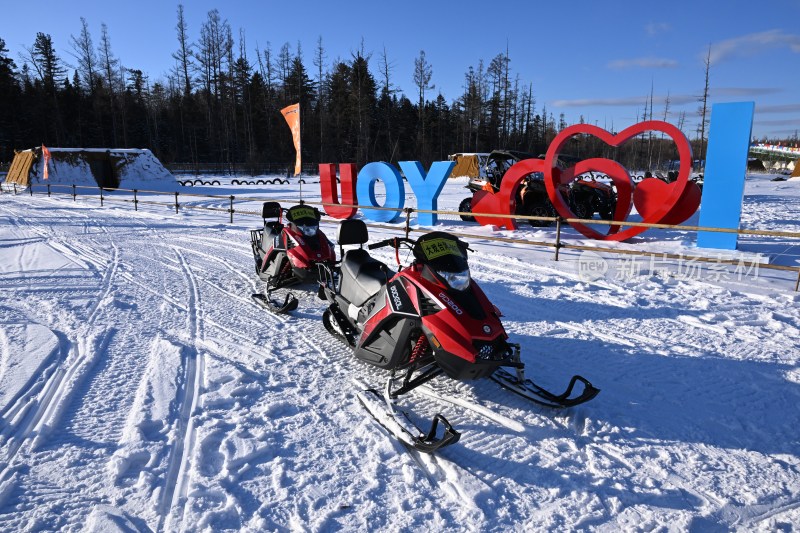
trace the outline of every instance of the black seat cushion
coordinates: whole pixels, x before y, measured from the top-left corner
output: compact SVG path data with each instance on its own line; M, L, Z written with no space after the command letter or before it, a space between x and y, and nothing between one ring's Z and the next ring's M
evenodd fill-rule
M388 268L385 264L371 257L365 249L347 250L341 264L341 295L355 306L360 307L372 296L377 293L384 284L396 274Z

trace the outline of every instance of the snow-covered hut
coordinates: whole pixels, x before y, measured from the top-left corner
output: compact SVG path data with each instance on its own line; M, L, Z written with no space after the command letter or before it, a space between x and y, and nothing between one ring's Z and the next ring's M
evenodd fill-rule
M106 189L138 189L171 190L177 187L177 180L148 149L61 148L48 148L49 157L46 182L42 147L36 148L17 152L7 175L5 185L17 184L22 187L45 184L102 187Z

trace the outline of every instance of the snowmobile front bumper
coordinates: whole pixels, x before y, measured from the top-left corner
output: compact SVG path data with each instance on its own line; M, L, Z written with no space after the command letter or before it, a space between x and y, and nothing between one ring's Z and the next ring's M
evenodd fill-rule
M440 349L434 349L434 356L438 365L449 378L460 380L472 380L479 379L492 375L499 367L523 368L524 364L519 361L518 346L501 341L490 343L475 341L477 354L473 362Z

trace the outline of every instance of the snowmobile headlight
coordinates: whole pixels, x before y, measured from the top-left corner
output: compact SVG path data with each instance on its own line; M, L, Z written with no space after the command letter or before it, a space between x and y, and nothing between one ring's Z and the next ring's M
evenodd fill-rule
M469 269L462 270L464 271L455 272L437 271L437 273L452 289L461 291L466 289L469 287L470 279L470 273Z
M298 228L301 232L301 233L307 237L312 237L316 235L318 230L318 226L314 225L299 225Z

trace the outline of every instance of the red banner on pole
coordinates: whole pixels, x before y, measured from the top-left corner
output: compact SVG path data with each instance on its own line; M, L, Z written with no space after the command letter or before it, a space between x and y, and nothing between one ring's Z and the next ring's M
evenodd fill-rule
M48 168L51 157L50 151L42 144L43 163L44 161L43 168L43 179L48 181Z
M301 170L301 150L300 127L300 112L299 103L282 108L281 112L285 119L291 130L294 144L296 151L295 176L299 175Z

